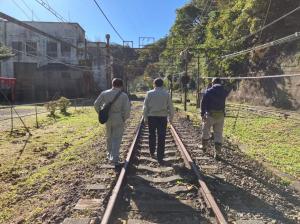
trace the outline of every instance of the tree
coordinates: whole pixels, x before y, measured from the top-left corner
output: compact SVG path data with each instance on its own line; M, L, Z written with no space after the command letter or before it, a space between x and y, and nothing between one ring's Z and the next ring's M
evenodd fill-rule
M4 46L0 43L0 60L4 60L9 58L13 56L14 56L10 50L9 48L8 50L8 48Z

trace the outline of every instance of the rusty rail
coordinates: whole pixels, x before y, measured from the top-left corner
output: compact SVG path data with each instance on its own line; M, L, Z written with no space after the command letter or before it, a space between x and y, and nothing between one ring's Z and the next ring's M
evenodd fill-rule
M192 159L189 153L185 147L179 136L176 131L176 130L172 124L170 125L171 131L171 132L182 155L185 155L183 156L185 163L188 161L190 167L191 167L198 179L198 182L200 186L200 191L204 198L207 203L208 207L210 207L215 215L216 219L217 222L221 224L227 224L227 222L224 216L218 206L215 200L206 184L203 179L199 171L197 166Z
M136 130L136 133L132 143L128 151L128 153L126 159L119 176L116 184L113 190L109 200L103 216L101 222L101 224L108 224L110 220L112 213L114 207L122 185L126 176L130 162L132 158L133 152L136 146L138 138L140 134L140 132L143 126L143 118L142 118Z

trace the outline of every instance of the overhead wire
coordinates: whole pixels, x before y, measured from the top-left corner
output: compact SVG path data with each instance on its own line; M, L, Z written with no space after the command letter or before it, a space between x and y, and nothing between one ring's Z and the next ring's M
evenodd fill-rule
M66 22L67 20L60 14L49 5L49 3L42 0L35 0L36 2L42 6L47 10L53 15L60 21L62 22Z
M23 13L27 18L27 19L31 20L30 16L28 16L28 15L22 7L14 0L13 1L13 2Z
M65 66L76 69L82 71L93 72L96 70L86 69L82 69L86 67L84 66L80 66L76 65L63 62L58 60L58 59L51 57L47 55L45 56L47 59L47 60L53 62L65 65ZM14 52L23 54L34 58L41 59L41 57L37 55L31 54L27 52L18 50L17 49L13 49Z
M299 6L292 10L282 16L278 18L266 25L262 27L253 33L250 34L243 37L236 41L235 42L243 41L256 34L264 30L274 24L285 18L300 9L300 4Z
M269 0L269 4L268 5L266 14L264 20L262 27L265 26L269 13L272 2L272 0ZM262 29L260 32L260 34L258 40L259 41L262 35L263 31Z
M38 20L40 20L38 16L34 13L33 9L30 8L27 3L23 0L21 0L22 2L25 6L30 12L30 14L31 12L33 16ZM32 19L33 21L33 18Z
M210 0L210 4L208 6L209 0L207 0L205 7L202 13L201 14L199 19L202 19L203 19L205 14L206 14L206 10L207 11L211 8L213 1L214 0ZM202 22L201 20L199 21Z
M113 29L119 38L123 41L125 41L124 39L117 30L107 16L96 0L93 0L97 7L105 18L110 25Z
M279 45L283 43L289 42L292 41L299 39L300 39L300 32L296 32L296 33L279 39L272 41L258 46L252 47L254 48L250 48L237 52L236 52L222 56L221 57L222 59L235 57L240 55L245 54L252 52L256 50L259 50L274 46Z
M300 73L295 73L297 74L280 74L276 75L262 76L234 76L228 77L230 76L222 77L201 77L201 79L213 79L218 78L222 80L242 80L251 79L249 80L257 79L261 79L278 78L295 77L300 77Z

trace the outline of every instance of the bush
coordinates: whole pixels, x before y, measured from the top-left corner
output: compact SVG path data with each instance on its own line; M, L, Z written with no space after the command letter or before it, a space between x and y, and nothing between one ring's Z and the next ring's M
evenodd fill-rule
M173 102L176 103L182 103L181 99L174 99Z
M68 99L64 97L61 97L57 102L57 104L59 108L61 113L66 114L67 112L67 108L71 105L71 101Z
M136 94L130 94L129 97L130 100L138 100L138 98Z
M54 117L55 116L55 112L57 107L57 102L55 101L51 101L47 103L46 102L45 106L47 110L50 114L50 116Z

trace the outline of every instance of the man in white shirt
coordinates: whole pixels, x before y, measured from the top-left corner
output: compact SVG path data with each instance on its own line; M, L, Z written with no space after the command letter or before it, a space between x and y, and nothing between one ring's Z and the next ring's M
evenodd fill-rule
M119 151L124 129L124 125L125 121L129 118L130 112L130 103L128 97L126 93L122 92L110 108L108 121L106 123L107 152L107 157L110 162L115 165L116 169L120 166L119 161ZM94 104L95 109L99 114L100 109L105 105L110 102L112 102L116 95L122 90L123 86L123 80L115 78L112 82L112 88L108 90L102 92L96 100Z
M163 162L165 147L165 140L167 124L168 120L167 121L168 116L171 123L174 116L174 110L172 101L168 92L163 89L163 81L160 77L154 80L154 90L148 91L145 98L143 110L144 110L144 119L145 123L148 123L149 131L149 147L151 156L153 157L156 150L156 132L158 136L157 151L157 159L160 164Z

